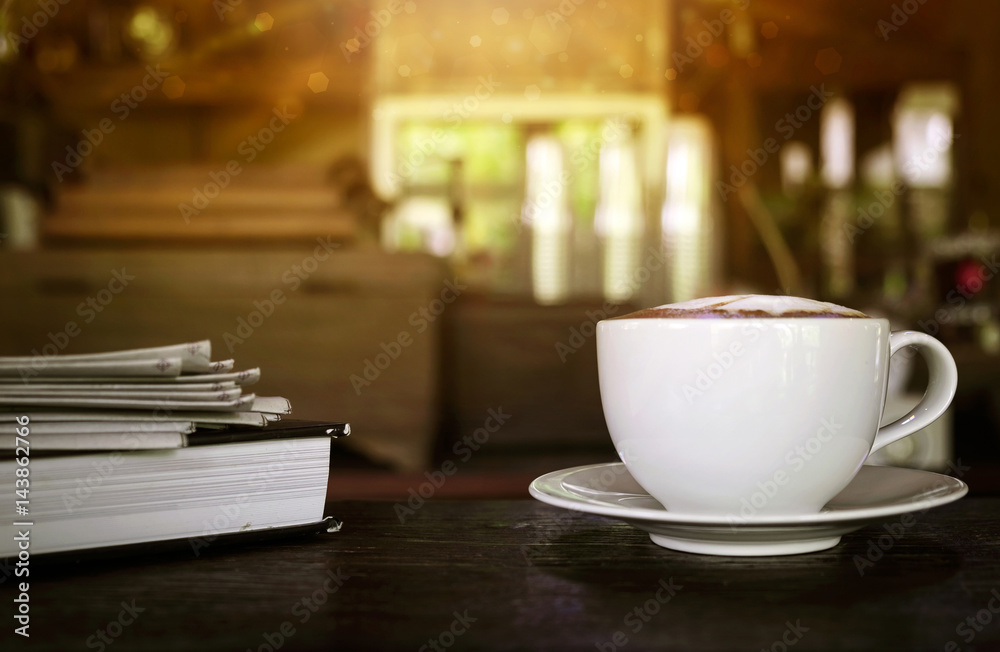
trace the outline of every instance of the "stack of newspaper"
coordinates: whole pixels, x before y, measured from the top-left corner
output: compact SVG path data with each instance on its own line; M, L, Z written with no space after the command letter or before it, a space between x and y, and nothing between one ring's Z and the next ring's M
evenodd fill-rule
M204 341L160 347L90 354L13 357L0 357L0 435L14 435L20 421L30 421L32 446L40 450L125 450L187 447L189 434L235 426L264 426L292 410L288 401L279 397L259 397L246 389L260 379L260 369L234 371L234 360L211 361L211 341ZM13 449L16 439L12 436L0 436L0 449Z

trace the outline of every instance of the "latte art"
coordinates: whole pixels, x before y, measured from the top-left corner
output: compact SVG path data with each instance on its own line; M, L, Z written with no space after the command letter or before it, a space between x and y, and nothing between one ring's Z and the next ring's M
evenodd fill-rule
M645 309L622 316L615 319L670 318L848 318L869 318L865 313L835 304L797 297L765 295L730 295L732 296L703 298Z

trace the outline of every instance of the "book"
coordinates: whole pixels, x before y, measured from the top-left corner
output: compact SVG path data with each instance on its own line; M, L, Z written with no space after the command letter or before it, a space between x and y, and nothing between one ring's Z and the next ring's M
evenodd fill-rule
M323 523L332 439L349 431L347 424L288 420L261 428L234 428L187 434L187 446L164 449L30 455L30 462L23 466L9 453L0 459L0 496L8 497L0 501L0 557L17 557L25 540L32 556L163 542L186 542L195 556L225 535L286 529ZM28 469L26 487L18 484L18 469ZM30 420L23 440L34 442Z
M0 557L17 557L17 565L32 555L56 556L187 544L194 556L214 542L334 528L335 520L323 515L333 439L351 433L348 423L287 420L292 405L283 397L257 395L246 389L260 379L260 369L236 370L234 360L212 361L209 340L190 343L101 353L24 357L0 357Z

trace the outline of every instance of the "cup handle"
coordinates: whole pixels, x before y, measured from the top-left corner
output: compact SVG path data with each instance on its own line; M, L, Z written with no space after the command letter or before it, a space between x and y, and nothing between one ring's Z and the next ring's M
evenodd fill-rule
M874 452L929 425L939 418L951 403L957 388L957 367L951 354L941 342L926 334L912 331L890 333L889 346L890 357L899 350L907 346L915 346L927 362L929 373L929 381L927 389L921 401L903 417L879 429L870 452Z

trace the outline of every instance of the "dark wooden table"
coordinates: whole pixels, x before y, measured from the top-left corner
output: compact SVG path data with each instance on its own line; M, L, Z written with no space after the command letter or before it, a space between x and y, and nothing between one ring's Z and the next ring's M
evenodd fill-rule
M61 569L31 578L31 641L12 636L12 619L5 617L3 650L263 650L774 650L1000 650L1000 498L969 498L926 513L904 527L897 516L885 526L872 526L849 536L835 549L801 556L762 558L707 557L670 551L653 545L642 532L612 520L557 509L532 501L430 501L401 524L390 502L335 502L329 509L345 521L341 532L263 546L211 551L199 558L119 560ZM1 590L8 613L14 596L8 579Z

